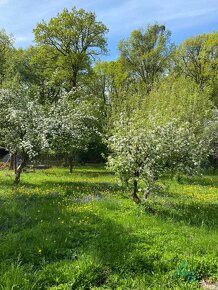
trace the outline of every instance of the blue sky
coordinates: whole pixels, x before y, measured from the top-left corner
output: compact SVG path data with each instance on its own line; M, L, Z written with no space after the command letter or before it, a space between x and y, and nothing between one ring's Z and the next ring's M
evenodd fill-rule
M66 7L70 8L73 6L95 12L98 20L100 20L106 24L110 31L107 36L108 40L108 47L111 54L106 58L113 59L117 57L117 44L121 38L127 38L134 29L146 27L148 23L153 23L156 21L167 26L172 32L172 38L173 42L178 43L191 36L203 33L212 32L218 30L218 0L0 0L0 28L4 28L8 33L12 33L16 39L15 43L16 47L26 47L32 43L33 37L32 30L42 19L47 20L56 15Z

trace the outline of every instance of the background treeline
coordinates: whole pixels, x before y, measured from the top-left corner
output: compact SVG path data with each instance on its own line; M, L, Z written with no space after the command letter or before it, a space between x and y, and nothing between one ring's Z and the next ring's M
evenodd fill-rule
M74 160L85 162L92 161L103 161L102 153L106 156L112 151L111 146L106 146L109 137L117 135L113 132L118 130L116 124L121 122L121 117L136 124L140 120L148 120L152 114L162 124L176 118L177 122L194 124L195 132L203 132L202 125L216 119L216 111L218 104L218 32L204 34L189 38L177 46L171 42L171 32L163 25L156 23L132 32L129 38L121 40L118 46L119 55L116 61L100 61L101 56L108 53L106 37L108 29L102 22L97 21L95 14L74 8L69 11L65 9L47 22L43 21L37 25L33 31L35 38L35 44L25 49L15 48L13 36L7 35L3 28L0 32L0 86L1 90L0 113L1 120L0 137L0 146L5 148L13 154L18 154L24 157L25 162L42 154L57 154L69 162L71 170ZM211 162L214 166L216 162L217 141L213 138L213 153L211 153Z

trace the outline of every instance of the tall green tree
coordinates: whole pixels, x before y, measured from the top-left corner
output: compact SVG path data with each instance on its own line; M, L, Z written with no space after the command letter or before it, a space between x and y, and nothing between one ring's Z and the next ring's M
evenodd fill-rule
M140 84L133 81L127 69L126 68L125 63L121 58L115 61L95 63L97 64L94 67L94 81L92 81L92 88L94 93L99 95L104 104L104 109L107 122L106 131L110 130L113 125L114 120L119 119L120 112L124 112L131 114L133 108L138 107L139 103L139 100L144 98L145 93L143 89L144 87Z
M153 84L158 81L161 76L165 73L169 65L171 54L173 50L173 46L170 42L170 31L166 29L164 25L155 24L153 25L148 25L146 29L141 29L133 31L130 36L128 40L121 40L119 45L120 57L124 60L127 69L132 76L133 79L140 82L140 81L145 85L145 89L148 94L151 91Z
M65 76L60 73L57 62L58 57L53 57L52 53L49 52L49 48L42 47L38 46L32 46L24 50L20 50L15 54L14 67L15 65L14 71L17 71L21 83L25 83L31 91L36 91L39 93L41 101L45 101L46 100L52 102L57 100L60 96L61 89L63 88L62 84Z
M0 30L0 85L2 85L5 80L7 72L8 65L10 61L11 56L13 51L13 38L11 35L7 35L4 29Z
M206 34L199 35L195 37L192 37L186 40L177 48L175 56L175 70L181 75L183 75L197 83L202 89L209 88L211 92L211 97L213 101L216 106L218 105L217 82L218 84L218 32Z
M87 73L90 68L92 61L101 54L106 53L106 44L107 44L105 36L108 30L102 22L97 21L94 13L86 11L82 9L77 10L75 7L71 10L65 9L55 17L51 18L48 23L44 21L38 24L34 31L36 43L43 47L44 51L49 50L49 57L55 59L59 74L63 74L63 81L66 89L69 91L73 88L77 87L79 80L82 75Z

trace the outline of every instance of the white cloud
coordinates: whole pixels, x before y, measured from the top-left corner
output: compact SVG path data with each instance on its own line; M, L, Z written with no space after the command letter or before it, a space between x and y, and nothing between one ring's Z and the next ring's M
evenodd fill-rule
M31 40L30 39L30 37L26 36L17 36L16 38L16 42L23 42Z
M0 25L8 31L13 33L16 38L18 45L26 47L31 42L34 37L31 33L36 24L43 19L47 20L52 17L57 15L58 12L62 11L64 7L71 9L74 5L78 8L83 8L88 11L95 11L97 19L102 21L110 30L108 37L109 46L114 48L119 39L128 37L134 29L143 28L149 23L153 23L156 21L163 24L177 36L181 39L183 35L189 36L197 33L208 32L212 29L216 31L218 10L218 0L126 0L63 0L59 1L51 0L13 0L0 0Z
M32 43L33 39L33 35L19 35L21 36L16 36L15 39L15 45L18 47L26 47L30 45Z
M98 18L107 24L110 29L110 34L115 35L128 33L132 30L141 27L145 27L148 23L152 23L156 21L165 24L173 29L180 29L184 27L192 27L193 23L203 24L213 19L214 21L217 17L218 11L218 1L216 0L165 0L156 0L150 1L146 0L142 1L129 0L116 2L112 0L108 0L106 9L103 9L104 0L96 0L94 5L89 4L89 8L95 8ZM108 5L111 1L111 5Z

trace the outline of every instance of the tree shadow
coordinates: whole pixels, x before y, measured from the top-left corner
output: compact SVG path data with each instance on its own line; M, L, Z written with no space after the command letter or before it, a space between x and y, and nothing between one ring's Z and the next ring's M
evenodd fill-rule
M65 168L66 169L65 174L65 176L74 176L81 175L81 172L84 176L88 175L87 176L91 175L89 176L97 177L101 175L104 176L114 176L115 174L115 173L104 170L100 171L94 170L89 170L77 169L75 170L71 173ZM58 173L54 172L47 170L49 171L43 170L36 170L33 172L39 172L44 173L44 174L49 176L50 175L58 175ZM32 173L32 171L27 171L24 173Z
M218 179L216 175L210 175L206 176L197 176L193 177L183 176L179 182L178 182L179 184L190 185L208 186L218 187Z
M144 235L140 238L129 229L123 226L103 212L99 212L92 205L92 200L88 203L75 200L75 197L83 195L101 195L105 198L112 193L117 194L124 194L124 190L116 184L108 182L92 182L88 181L67 181L43 181L38 185L44 194L34 192L35 184L27 182L21 182L29 191L29 195L15 192L10 198L1 198L0 225L0 261L16 261L19 256L23 264L32 264L34 271L42 271L47 265L63 262L75 263L82 260L84 256L91 256L103 269L107 269L108 273L114 273L120 276L128 274L135 275L149 275L155 271L157 263L161 264L161 254L138 253L137 247L142 238L147 248L153 245L153 237ZM218 204L202 204L195 202L188 204L183 201L177 204L171 197L175 195L170 192L168 197L163 204L157 201L148 202L147 210L158 218L178 222L197 227L204 227L215 230L218 228ZM59 274L55 272L56 265L50 281L45 274L46 287L36 289L46 289L56 284L55 280ZM93 282L92 286L100 286L105 280L99 279ZM108 210L115 211L118 206L113 198L112 205ZM170 270L164 266L162 272ZM61 277L58 283L63 282ZM39 283L43 283L40 279Z
M7 190L8 188L12 189L15 195L19 195L19 192L23 190L28 192L35 196L36 190L40 189L41 193L49 191L51 193L56 194L60 193L62 195L64 194L73 196L88 195L92 194L97 195L101 195L102 193L110 195L119 193L123 195L125 192L125 188L115 183L109 182L93 182L92 180L80 181L49 181L51 180L42 181L38 184L28 181L21 181L20 185L15 185L9 180L1 180L1 186Z
M82 182L78 181L67 182L63 181L63 182L46 181L41 183L41 188L54 188L63 187L66 195L73 195L74 193L79 194L83 193L87 194L104 192L113 193L123 192L124 188L116 184L108 182L91 182L85 181L87 182L81 181Z
M89 177L94 177L92 178L103 176L114 176L115 174L115 173L103 171L85 171L84 173L83 171L83 175ZM76 175L81 175L81 172L76 171L76 172L73 173L73 175L78 176Z
M200 227L204 227L211 230L218 230L218 203L206 203L204 204L194 201L187 204L185 201L177 203L169 200L163 203L154 200L149 202L145 206L145 211L159 218L168 220L173 221L177 223L182 223L189 226Z
M110 272L121 274L121 269L127 273L151 273L154 269L156 261L144 256L140 259L132 258L132 254L135 250L139 239L130 230L125 228L114 220L101 212L97 212L90 202L88 211L86 209L87 205L82 203L78 205L68 199L51 194L46 196L40 196L34 195L29 197L25 196L16 196L11 200L5 203L0 213L1 229L1 234L0 261L16 261L19 256L23 264L31 264L35 270L43 269L44 266L62 261L73 263L82 259L84 255L93 257L93 260L102 267ZM55 273L54 278L48 286L55 285ZM149 239L150 243L150 237L144 237L144 240ZM36 288L39 289L48 289L46 288Z

